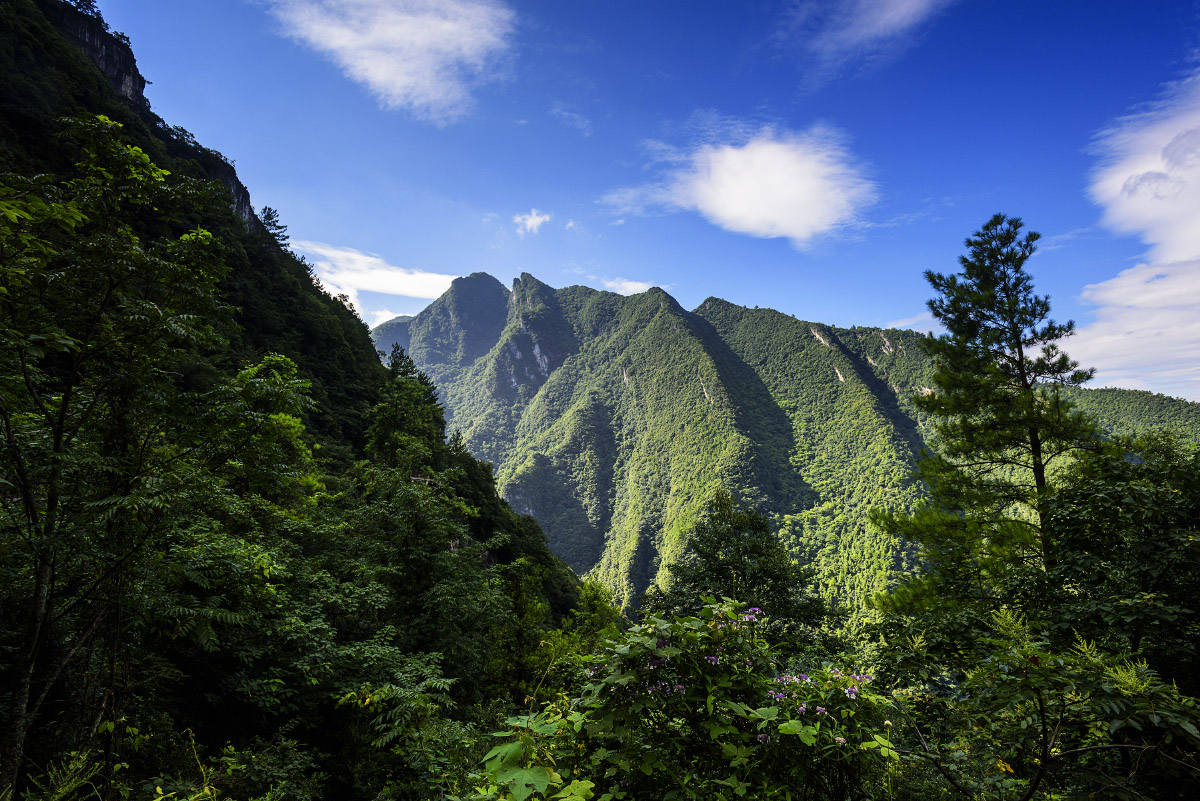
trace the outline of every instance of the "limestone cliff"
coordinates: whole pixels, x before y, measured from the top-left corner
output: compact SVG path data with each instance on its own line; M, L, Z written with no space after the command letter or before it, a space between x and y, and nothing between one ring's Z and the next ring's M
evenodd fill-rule
M60 33L74 44L95 63L119 95L141 109L149 110L149 103L143 94L147 82L137 69L136 60L127 37L120 33L114 33L99 15L81 10L71 3L56 0L42 4L44 12Z
M117 93L131 104L136 112L149 122L171 134L178 135L180 131L170 130L152 111L143 91L147 82L138 69L129 40L124 34L112 31L97 11L82 10L79 6L87 7L87 3L75 4L61 0L40 0L39 5L47 18L64 37L80 49L100 70ZM198 158L211 180L222 182L232 194L234 212L248 224L257 220L248 190L240 180L229 160L208 149L205 153L216 158ZM187 143L201 149L193 140Z

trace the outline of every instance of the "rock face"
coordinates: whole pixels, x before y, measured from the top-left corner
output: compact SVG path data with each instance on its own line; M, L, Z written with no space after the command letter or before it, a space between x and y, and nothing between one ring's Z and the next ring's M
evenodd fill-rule
M238 177L234 167L223 159L218 159L213 163L205 167L210 179L219 181L229 189L233 198L232 206L235 214L248 224L258 221L251 200L248 190Z
M114 34L102 18L82 11L64 2L45 3L46 15L59 31L95 63L120 95L142 109L149 110L149 103L144 95L145 79L137 69L136 61L128 39L121 34Z
M47 18L63 36L74 44L100 69L116 92L131 104L143 118L154 118L144 92L147 81L139 72L129 40L122 33L114 33L100 16L83 11L62 0L41 0L40 5ZM220 182L231 191L233 211L248 225L255 224L257 220L248 190L238 177L234 168L226 159L213 151L206 152L213 157L201 160L209 178ZM199 149L200 145L188 142Z

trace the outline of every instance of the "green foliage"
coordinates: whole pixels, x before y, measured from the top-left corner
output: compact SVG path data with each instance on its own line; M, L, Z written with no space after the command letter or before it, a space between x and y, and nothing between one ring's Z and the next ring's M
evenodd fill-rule
M1121 441L1062 459L1037 493L1005 496L995 488L1028 479L1017 470L997 470L987 491L944 493L907 520L926 561L877 613L875 650L832 660L794 642L817 614L802 573L772 534L812 568L822 594L854 603L913 564L911 546L868 522L867 509L914 510L923 490L908 472L939 410L909 397L935 381L913 333L822 326L711 299L690 314L659 289L629 299L576 286L557 291L523 275L511 291L477 273L393 333L401 347L381 366L360 320L316 285L271 208L255 218L227 160L124 99L55 28L75 24L134 61L88 3L12 0L0 33L0 168L20 170L0 179L0 695L3 705L0 798L605 798L1061 797L1100 793L1187 798L1197 785L1195 686L1198 454L1170 440ZM1060 397L1097 410L1108 435L1169 422L1194 440L1195 405L1142 395L1066 389ZM664 582L663 611L691 613L629 626L615 608L656 579ZM554 546L603 582L582 582L552 553L538 524L500 499L493 470L470 450L498 461L501 486L514 505L547 521ZM988 375L997 410L1028 427L1029 397ZM838 667L876 662L895 691L886 699L870 678ZM1033 501L1055 558L1047 550L1012 500ZM752 608L694 603L702 591L750 599ZM1038 317L1041 299L1020 290L1014 296ZM711 497L731 486L746 505ZM1064 412L1051 395L1041 413Z
M649 584L667 582L666 567L683 557L683 534L694 525L712 491L728 486L756 510L772 515L782 541L802 564L811 568L819 594L861 614L863 600L894 585L899 574L913 566L914 546L870 521L870 509L910 512L924 499L922 481L911 475L939 417L919 397L933 398L933 364L916 333L865 328L837 329L764 309L746 309L711 297L689 314L659 289L627 298L578 286L554 290L524 274L510 293L488 276L475 273L414 318L396 322L395 335L421 369L438 383L451 427L459 428L469 451L496 463L500 489L515 506L539 519L553 547L571 566L606 583L626 609ZM1062 387L1058 396L1088 409L1104 407L1103 431L1126 434L1170 424L1200 437L1200 407L1181 401L1148 402L1144 393ZM1017 472L1000 470L996 482L1025 482ZM1067 403L1055 412L1068 423ZM1057 458L1045 453L1052 473Z
M1031 631L1024 618L1008 609L996 612L987 628L976 631L983 653L955 683L952 692L910 691L901 705L909 726L905 733L914 750L910 756L928 761L954 790L966 797L1007 799L1077 795L1106 789L1131 798L1148 791L1154 796L1193 785L1200 753L1200 716L1195 699L1182 695L1177 687L1161 680L1145 663L1103 652L1096 644L1080 639L1064 648ZM911 652L914 664L926 660L925 652Z
M708 503L703 517L685 537L687 556L685 560L669 565L670 583L665 589L653 584L641 600L640 611L644 617L672 617L697 615L704 606L704 598L738 598L768 617L764 632L778 648L788 652L811 645L825 614L824 604L808 591L809 574L795 563L772 530L766 517L735 504L728 492L720 491Z
M1082 370L1059 349L1058 341L1073 334L1073 321L1061 325L1049 319L1049 298L1036 296L1024 265L1036 249L1037 233L1021 235L1022 221L997 214L966 242L969 253L959 259L964 272L947 276L928 271L926 278L939 296L928 303L933 315L949 332L924 343L935 362L934 391L915 400L916 405L936 417L935 432L939 456L927 459L922 472L944 503L996 515L1016 506L1031 518L1043 560L1053 562L1053 550L1040 502L1048 487L1049 471L1056 461L1076 452L1096 439L1094 423L1073 409L1057 387L1078 386L1090 379L1094 370Z
M881 717L888 703L870 690L871 677L844 673L833 666L813 666L807 674L780 674L779 662L760 632L757 614L731 605L704 606L698 617L650 618L607 645L589 660L589 679L577 697L552 702L541 712L509 719L509 730L495 734L505 740L488 753L475 799L578 798L617 799L841 798L859 795L896 755Z
M923 344L935 359L934 390L913 401L933 417L938 454L928 455L919 466L931 499L928 505L912 514L877 512L874 520L886 530L922 547L923 575L903 586L881 603L890 613L938 615L945 624L932 646L943 658L965 653L966 633L1023 592L1022 587L1055 566L1059 555L1054 519L1046 516L1045 502L1054 485L1051 469L1098 443L1093 422L1073 409L1054 387L1077 385L1091 377L1058 349L1057 339L1071 334L1072 324L1059 325L1049 320L1049 300L1035 295L1024 264L1035 249L1037 234L1020 235L1022 222L997 215L968 241L969 254L960 258L963 274L947 276L928 272L926 277L939 295L929 307L949 331L940 338L927 338Z
M216 321L226 342L214 357L223 371L232 371L273 351L289 357L312 385L311 394L317 405L302 415L322 447L321 458L345 467L362 447L366 416L376 401L373 395L384 377L366 327L349 309L317 287L308 265L280 245L279 229L269 230L254 217L248 197L229 161L198 143L188 131L168 125L144 104L120 96L103 73L73 42L87 40L107 54L107 67L137 83L136 63L127 41L110 31L100 16L84 15L59 0L15 0L4 7L5 26L0 26L0 165L0 171L25 175L66 174L79 156L74 144L59 135L59 118L99 113L121 124L123 137L169 174L171 184L191 183L192 198L171 208L173 223L184 230L202 228L220 242L225 271L218 287L232 314Z
M1200 694L1200 673L1196 651L1200 636L1200 615L1195 602L1200 589L1200 448L1185 448L1171 438L1159 437L1123 442L1081 458L1046 504L1055 519L1061 559L1046 577L1046 608L1054 613L1045 624L1055 632L1075 631L1113 651L1141 655L1156 671L1176 682L1185 693Z
M220 289L229 242L187 224L214 195L210 185L172 176L119 136L117 124L98 116L68 124L80 161L68 176L6 177L0 190L0 293L4 362L0 375L0 472L8 489L0 509L0 556L5 734L1 756L5 786L22 791L35 782L112 799L145 782L154 797L374 796L387 786L400 797L424 797L467 757L454 756L471 724L449 716L486 698L522 699L536 683L541 635L572 612L579 582L550 554L540 529L499 501L490 469L444 438L445 424L433 385L398 351L363 435L371 459L333 472L305 423L313 385L289 358L274 353L234 371L226 368L230 311ZM371 715L352 714L353 703L368 697ZM594 597L587 613L599 620L606 605ZM33 765L56 764L42 780ZM580 622L580 642L595 641Z
M931 501L911 514L878 514L880 525L920 545L921 568L888 595L878 597L883 664L902 694L911 750L962 796L994 798L1066 797L1112 790L1125 797L1164 797L1196 784L1198 747L1196 701L1178 690L1176 676L1194 687L1189 627L1195 625L1185 597L1193 597L1195 457L1164 441L1099 443L1094 425L1044 382L1076 383L1089 377L1062 354L1053 340L1071 330L1046 321L1050 304L1035 295L1022 266L1037 237L1019 238L1020 223L997 215L969 242L963 277L928 275L943 297L930 303L950 334L926 343L938 360L934 392L915 402L937 418L939 454L922 464ZM1165 671L1163 678L1144 660L1143 647Z

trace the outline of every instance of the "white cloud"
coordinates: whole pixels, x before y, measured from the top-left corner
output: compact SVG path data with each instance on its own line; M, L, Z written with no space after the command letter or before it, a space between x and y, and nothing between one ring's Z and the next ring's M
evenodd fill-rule
M363 320L379 320L379 315L386 313L388 319L397 315L385 310L365 308L359 293L364 291L415 298L430 299L436 298L446 291L457 276L406 269L389 264L380 256L351 248L310 241L293 242L294 249L305 255L313 266L316 276L331 295L345 294Z
M802 60L807 81L811 84L819 84L854 63L882 59L904 48L920 27L956 0L800 0L785 14L776 34L777 43L798 52Z
M586 137L590 137L592 133L592 121L578 111L574 106L557 101L550 109L550 114L567 126L577 129Z
M805 132L778 131L767 126L750 135L738 131L739 126L724 125L710 131L735 138L731 141L701 143L684 152L658 153L658 160L671 165L662 181L613 191L602 200L621 214L644 214L655 209L696 211L724 230L765 238L787 238L797 247L804 247L812 238L854 222L860 209L876 200L877 188L852 161L839 136L829 128L817 126Z
M385 322L401 315L389 309L380 309L370 312L370 320L364 320L370 328L374 328Z
M613 279L606 279L602 281L603 285L609 290L622 295L628 295L639 294L646 291L655 286L653 283L640 281L636 281L618 277Z
M883 328L894 329L908 329L924 333L942 330L942 326L933 316L931 312L926 311L916 315L891 321L884 324Z
M267 0L285 33L329 57L349 78L368 87L385 109L405 109L419 118L442 126L466 115L473 103L471 88L500 76L499 66L509 50L516 14L499 0Z
M522 237L527 233L531 233L536 234L542 225L547 222L552 218L552 214L542 214L535 207L527 214L517 214L512 218L514 223L517 223L517 233Z
M1090 196L1103 210L1102 223L1121 233L1138 235L1150 248L1144 262L1083 290L1083 299L1097 305L1095 321L1081 328L1069 344L1069 353L1083 364L1097 366L1099 383L1136 386L1200 401L1200 75L1199 71L1169 88L1164 98L1141 113L1124 118L1096 138L1101 161L1091 180Z
M564 230L574 230L582 228L581 224L571 218L564 226Z

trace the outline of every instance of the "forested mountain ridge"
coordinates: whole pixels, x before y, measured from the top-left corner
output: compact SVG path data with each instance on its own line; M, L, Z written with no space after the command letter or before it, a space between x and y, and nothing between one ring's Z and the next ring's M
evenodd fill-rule
M768 309L749 309L712 297L689 313L661 288L629 297L578 286L555 290L525 273L514 281L511 292L489 275L478 273L461 279L415 318L386 323L374 331L378 344L399 343L438 384L451 427L461 430L469 450L496 465L500 488L509 502L540 520L555 550L579 572L591 570L629 604L684 548L679 534L692 526L705 499L718 487L728 487L753 506L775 516L785 543L815 570L822 592L855 605L884 587L912 558L905 544L876 530L866 520L870 508L910 509L923 495L912 470L927 441L924 420L910 399L929 390L932 364L913 331L857 327L846 329L805 321ZM1200 405L1133 390L1071 390L1081 410L1096 415L1108 434L1171 429L1193 442L1200 438Z

